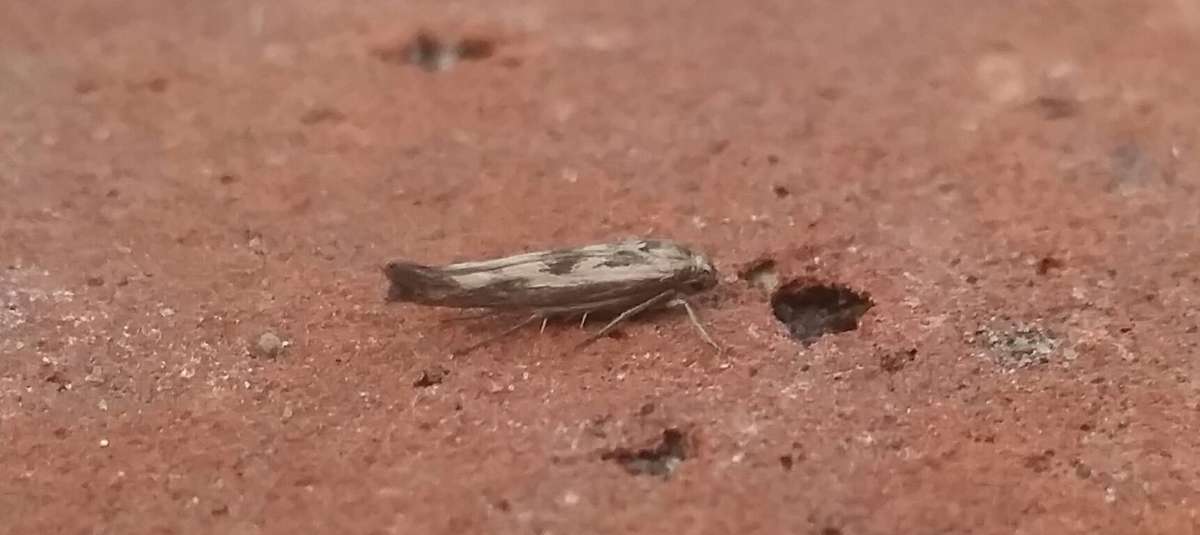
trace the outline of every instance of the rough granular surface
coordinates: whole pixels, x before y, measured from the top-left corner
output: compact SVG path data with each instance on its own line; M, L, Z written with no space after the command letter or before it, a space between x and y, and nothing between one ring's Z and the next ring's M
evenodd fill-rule
M0 519L0 533L365 533L978 533L1192 533L1200 529L1200 163L1200 7L1188 0L725 2L457 1L295 1L59 0L0 6ZM680 239L714 258L723 282L691 303L724 352L706 346L678 309L649 314L582 349L572 349L599 324L569 321L531 327L460 358L447 355L521 319L386 303L382 265L396 259L436 264L631 237ZM802 279L870 296L870 308L803 344L775 317L771 293Z
M1020 368L1040 364L1047 364L1054 358L1070 358L1074 355L1056 355L1058 348L1063 344L1052 332L1040 326L1020 323L996 322L983 327L974 333L974 340L985 348L985 354L1001 366L1011 368Z

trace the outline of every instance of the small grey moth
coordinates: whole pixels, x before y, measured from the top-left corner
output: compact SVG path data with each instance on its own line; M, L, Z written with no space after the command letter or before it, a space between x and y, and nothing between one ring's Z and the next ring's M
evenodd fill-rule
M541 319L543 330L548 319L581 315L581 326L590 314L616 314L611 321L579 345L584 345L606 334L622 322L648 309L671 306L683 308L703 339L714 347L719 348L700 323L686 296L713 288L717 283L717 272L709 259L676 242L658 239L624 241L527 253L481 261L455 263L442 266L430 266L404 261L392 261L385 266L384 272L390 283L387 300L431 306L461 308L476 308L527 312L529 317L503 332L458 352L466 353Z

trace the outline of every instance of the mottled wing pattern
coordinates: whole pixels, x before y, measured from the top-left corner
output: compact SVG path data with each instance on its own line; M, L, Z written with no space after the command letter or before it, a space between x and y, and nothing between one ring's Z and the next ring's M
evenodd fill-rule
M394 294L404 294L403 300L442 306L552 310L567 311L627 307L650 298L673 286L679 278L692 273L698 257L685 248L672 242L659 240L631 240L616 243L530 253L486 261L456 263L441 267L427 267L411 264L395 263L388 268ZM430 288L432 293L422 293L420 288ZM407 283L419 279L418 285Z
M690 265L692 254L670 242L636 240L617 243L531 253L489 261L452 264L441 268L441 272L455 281L472 306L518 308L580 308L599 307L607 303L617 307L645 299L662 291L682 268Z

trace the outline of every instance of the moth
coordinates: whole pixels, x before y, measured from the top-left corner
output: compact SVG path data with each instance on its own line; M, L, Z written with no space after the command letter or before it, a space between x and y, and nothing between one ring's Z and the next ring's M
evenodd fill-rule
M717 271L708 258L677 242L658 239L624 241L534 252L481 261L455 263L442 266L431 266L405 261L394 261L385 265L384 272L390 283L386 301L465 309L472 308L528 313L528 317L510 328L456 353L464 354L541 319L543 331L549 319L579 316L581 328L590 315L615 315L604 327L579 344L585 345L606 334L621 323L651 308L682 307L705 342L720 349L700 322L687 297L713 288L717 283Z

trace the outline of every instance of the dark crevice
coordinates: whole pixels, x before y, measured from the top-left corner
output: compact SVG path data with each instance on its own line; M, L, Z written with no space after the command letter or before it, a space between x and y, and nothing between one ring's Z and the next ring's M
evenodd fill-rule
M771 306L775 317L786 326L791 336L805 344L810 344L823 335L857 330L860 319L874 304L867 293L859 292L839 284L824 284L805 281L793 281L780 288L772 295Z
M631 475L638 475L669 476L688 455L685 437L684 433L678 429L670 428L663 431L661 442L650 448L634 449L622 447L605 452L601 456L601 460L612 461L620 465Z

